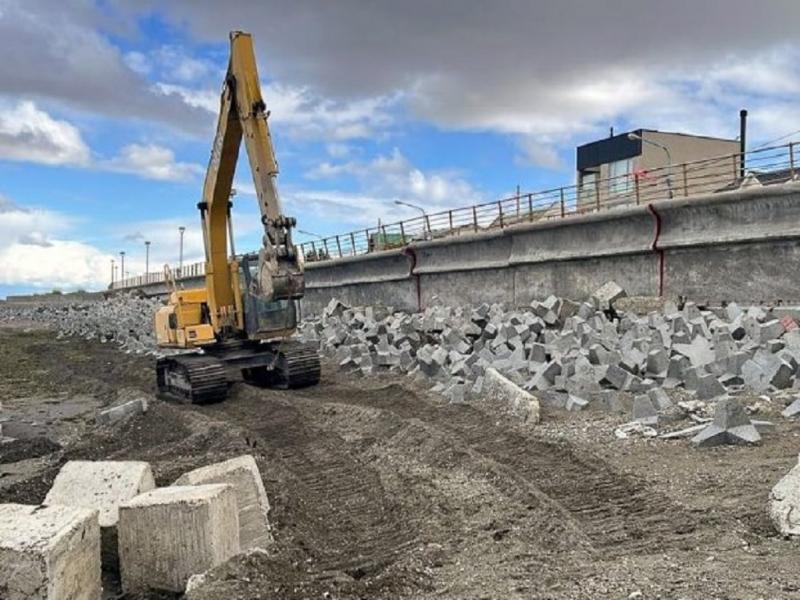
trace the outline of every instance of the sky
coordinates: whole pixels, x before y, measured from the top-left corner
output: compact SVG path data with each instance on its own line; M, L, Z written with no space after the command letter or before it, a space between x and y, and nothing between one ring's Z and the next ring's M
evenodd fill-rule
M517 187L531 192L574 183L575 147L617 131L645 128L736 138L739 108L750 110L749 146L800 139L800 44L796 35L800 1L764 0L757 7L742 0L558 0L361 1L253 0L0 0L0 296L34 291L100 289L110 284L112 260L125 251L125 272L135 276L145 271L145 240L150 241L150 271L178 262L180 226L185 226L184 261L203 259L197 207L214 132L221 85L227 64L229 30L252 32L280 170L279 185L285 213L298 219L297 242L415 216L414 210L395 203L398 199L436 211L510 196ZM260 243L261 229L251 177L243 151L235 179L234 220L237 250L255 250Z

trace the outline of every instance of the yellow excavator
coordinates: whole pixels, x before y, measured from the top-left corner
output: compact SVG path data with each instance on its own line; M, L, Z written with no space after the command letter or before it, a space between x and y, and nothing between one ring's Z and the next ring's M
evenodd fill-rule
M205 179L202 201L198 203L204 241L206 266L205 287L180 290L168 273L172 289L167 305L159 309L155 316L156 339L160 347L196 350L160 358L156 364L159 393L193 403L208 403L225 399L230 383L240 378L257 385L285 388L294 388L317 384L320 377L320 360L316 347L291 340L297 325L297 302L304 294L303 259L292 242L292 229L297 222L282 213L276 182L278 169L267 121L269 114L262 96L251 35L237 31L230 33L230 58L222 93L216 134ZM236 257L231 216L232 185L241 142L243 137L255 186L264 229L263 244L259 252Z

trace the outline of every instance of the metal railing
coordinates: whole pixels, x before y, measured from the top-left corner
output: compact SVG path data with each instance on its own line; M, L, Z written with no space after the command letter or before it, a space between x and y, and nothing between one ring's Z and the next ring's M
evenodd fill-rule
M474 233L524 223L564 218L626 206L645 204L661 200L736 189L743 181L741 175L742 153L736 153L602 179L596 178L589 184L580 184L521 194L492 202L437 212L375 227L362 229L299 244L307 262L330 260L403 246L413 242ZM784 171L788 180L795 176L795 143L748 151L744 156L748 174L777 177Z
M629 206L641 205L664 200L733 190L747 185L751 178L767 184L794 180L796 173L796 143L751 150L744 154L745 177L741 177L742 153L737 153L708 158L604 179L594 178L591 184L580 184L521 194L491 202L427 214L375 227L369 227L297 245L308 262L331 260L405 246L409 243L477 233L524 223L566 218ZM137 287L164 281L164 273L150 273L113 283L112 288ZM205 263L184 265L182 274L176 270L176 278L196 277L205 274Z

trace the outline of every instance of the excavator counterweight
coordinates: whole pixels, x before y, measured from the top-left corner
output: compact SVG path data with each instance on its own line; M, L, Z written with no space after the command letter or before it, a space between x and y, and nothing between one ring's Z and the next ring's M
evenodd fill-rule
M292 241L295 219L283 214L277 183L278 168L268 124L269 112L262 96L251 34L235 31L230 34L230 58L221 94L217 128L204 184L202 200L198 204L205 249L206 271L204 288L180 290L169 272L167 278L173 289L167 305L158 310L155 317L157 341L161 347L195 351L159 359L157 366L157 383L161 393L192 402L211 402L226 397L228 383L241 377L254 384L289 388L317 384L320 374L320 362L316 349L291 340L297 325L296 303L304 294L303 262ZM242 140L246 149L263 225L262 245L258 253L236 256L231 215L234 175Z

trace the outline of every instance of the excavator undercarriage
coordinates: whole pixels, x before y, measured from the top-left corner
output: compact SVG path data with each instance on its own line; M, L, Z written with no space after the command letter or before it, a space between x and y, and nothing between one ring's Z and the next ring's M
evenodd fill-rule
M183 402L198 404L212 403L226 399L229 384L241 380L256 386L284 389L295 389L317 384L320 378L320 361L316 346L291 340L275 342L253 342L244 340L240 342L226 342L204 348L204 353L189 353L160 358L156 364L158 389L161 395Z

